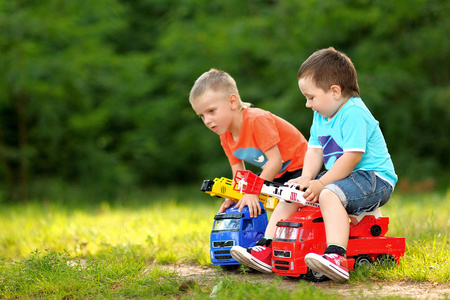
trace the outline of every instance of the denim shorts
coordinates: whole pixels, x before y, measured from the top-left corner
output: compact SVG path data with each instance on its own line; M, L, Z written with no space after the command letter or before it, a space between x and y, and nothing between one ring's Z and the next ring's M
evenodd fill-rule
M387 203L393 191L393 188L390 183L377 176L374 171L359 170L351 173L348 177L333 183L327 185L325 188L334 192L341 200L348 214L355 215L359 215L365 212L373 211ZM325 174L325 172L320 174L317 178L319 178Z

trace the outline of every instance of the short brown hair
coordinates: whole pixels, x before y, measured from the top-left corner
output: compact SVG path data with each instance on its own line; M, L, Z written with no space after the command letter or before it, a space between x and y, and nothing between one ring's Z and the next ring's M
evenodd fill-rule
M198 97L200 97L204 93L209 90L218 91L222 91L228 95L234 94L238 96L239 102L239 109L250 107L251 105L250 103L246 103L241 100L237 86L235 80L226 72L212 68L208 71L204 73L196 80L194 85L191 90L189 100L192 105Z
M311 76L312 80L318 88L328 91L333 84L341 86L342 94L347 97L360 95L356 70L350 58L343 53L334 49L332 46L328 48L319 50L313 53L300 67L297 76L297 80L302 78Z

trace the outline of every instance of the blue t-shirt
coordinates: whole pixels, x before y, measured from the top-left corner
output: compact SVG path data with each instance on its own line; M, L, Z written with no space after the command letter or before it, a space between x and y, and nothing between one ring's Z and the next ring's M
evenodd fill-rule
M371 170L375 172L377 176L387 181L394 187L398 179L385 141L378 122L373 116L362 100L357 97L351 97L332 119L328 120L315 111L308 144L312 148L322 148L325 167L328 170L332 167L335 161L345 152L363 152L362 158L353 171L362 170Z

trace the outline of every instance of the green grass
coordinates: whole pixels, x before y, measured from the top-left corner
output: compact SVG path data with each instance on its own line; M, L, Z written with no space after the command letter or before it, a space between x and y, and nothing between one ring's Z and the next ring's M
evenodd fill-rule
M161 266L167 264L186 263L209 266L209 236L214 215L218 210L220 200L201 193L197 187L173 187L160 190L154 190L126 195L112 201L85 195L78 189L67 191L64 197L55 195L25 203L11 204L0 203L0 298L13 299L126 299L169 298L204 299L212 295L219 299L225 298L248 299L258 297L292 299L306 298L319 299L342 299L321 291L304 281L299 281L294 291L279 289L279 278L274 276L273 282L269 285L253 281L242 281L224 274L211 281L201 280L188 282L177 273ZM351 272L350 283L368 282L372 280L407 281L429 281L448 284L450 280L450 265L449 229L450 189L446 194L440 193L408 195L396 194L382 210L383 214L390 217L388 236L406 236L407 249L400 265L392 268L373 268Z

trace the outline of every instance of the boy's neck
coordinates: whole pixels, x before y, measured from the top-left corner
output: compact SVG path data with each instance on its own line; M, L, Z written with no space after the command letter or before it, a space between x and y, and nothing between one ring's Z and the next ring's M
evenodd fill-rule
M351 96L347 97L343 97L337 101L341 101L340 105L335 112L331 117L327 118L327 121L330 121L333 117L337 115L337 114L348 101L351 97Z
M229 130L231 134L234 141L237 142L239 139L240 134L242 126L243 120L244 109L241 109L237 111L234 119L233 120Z

